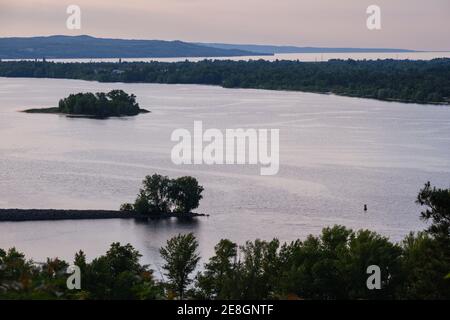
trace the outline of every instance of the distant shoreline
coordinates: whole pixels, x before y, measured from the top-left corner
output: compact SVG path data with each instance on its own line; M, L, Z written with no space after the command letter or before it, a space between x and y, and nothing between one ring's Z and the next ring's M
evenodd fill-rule
M145 216L134 212L128 212L112 210L75 210L53 209L0 209L0 222L10 222L33 221L46 221L69 220L86 220L109 219L155 219L178 218L190 218L204 216L209 216L205 214L193 213L186 214L168 213Z
M42 62L0 62L0 76L14 78L47 78L98 81L102 83L146 83L216 85L225 88L257 89L319 93L331 93L336 95L407 103L446 105L450 104L450 81L448 77L450 70L450 58L441 58L428 61L398 60L389 59L379 60L332 60L325 62L308 62L281 60L272 61L258 60L253 61L205 60L198 62L187 61L170 63L158 62L104 63L64 63Z

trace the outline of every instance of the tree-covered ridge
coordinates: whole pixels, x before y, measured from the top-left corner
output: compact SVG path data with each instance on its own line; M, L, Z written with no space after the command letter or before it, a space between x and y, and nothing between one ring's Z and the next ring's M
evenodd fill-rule
M163 62L101 63L64 63L23 61L19 62L0 62L0 76L11 77L58 78L94 80L104 82L126 82L196 84L219 85L228 88L246 88L316 92L394 101L425 103L450 103L450 59L443 58L429 61L394 60L332 60L324 62L276 61L212 61L164 63Z
M0 59L24 59L47 58L51 59L60 58L133 58L160 57L213 57L254 55L261 54L243 50L219 48L180 41L146 40L115 39L103 38L98 38L85 35L74 36L54 35L56 36L32 37L16 37L0 38Z
M140 109L139 105L136 101L136 96L133 94L130 95L121 90L113 90L108 93L83 93L71 94L66 98L60 100L57 108L39 109L33 109L27 110L24 112L33 113L59 113L71 115L91 116L103 118L107 117L134 116L147 111L143 109Z
M0 299L202 299L221 300L310 299L450 299L450 222L450 189L435 189L428 182L418 195L418 204L426 207L421 216L431 224L426 231L408 235L401 243L393 243L387 238L368 230L354 231L343 226L325 227L319 236L310 235L305 239L282 244L276 239L269 241L255 240L239 245L226 238L218 242L213 255L199 272L195 274L199 261L198 241L192 233L174 236L159 250L163 261L164 280L154 278L151 268L139 262L140 254L130 245L112 244L107 253L87 263L85 254L81 251L75 254L73 264L79 267L81 276L81 289L69 290L66 285L68 263L58 259L50 259L39 265L29 260L14 248L6 251L0 249ZM374 265L379 267L380 273L379 289L371 290L367 286L369 275L366 268Z

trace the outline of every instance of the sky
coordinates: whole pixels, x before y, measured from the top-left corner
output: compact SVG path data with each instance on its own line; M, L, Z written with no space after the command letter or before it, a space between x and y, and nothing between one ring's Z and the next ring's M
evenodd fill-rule
M0 37L51 35L59 34L72 35L86 34L99 37L113 38L179 40L195 42L214 42L248 44L296 45L300 46L396 48L423 50L450 50L450 0L238 0L28 0L0 0ZM68 15L65 11L69 5L78 5L81 9L81 30L70 30L65 26ZM381 30L369 30L365 24L368 17L366 10L369 5L378 5L381 10Z

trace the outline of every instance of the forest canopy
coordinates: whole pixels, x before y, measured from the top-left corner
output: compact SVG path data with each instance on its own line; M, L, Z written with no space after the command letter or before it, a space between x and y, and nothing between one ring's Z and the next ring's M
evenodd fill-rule
M228 88L244 88L300 91L326 93L391 101L449 104L450 100L450 59L443 58L427 61L399 60L331 60L326 62L276 61L255 60L245 61L235 61L205 60L198 62L133 62L111 63L64 63L29 61L0 62L0 76L9 77L58 78L91 80L105 82L150 83L187 84L200 84L217 85Z

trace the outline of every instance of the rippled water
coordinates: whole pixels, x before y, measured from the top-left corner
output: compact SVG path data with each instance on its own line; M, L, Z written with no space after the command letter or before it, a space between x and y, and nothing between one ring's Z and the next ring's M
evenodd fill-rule
M417 218L420 210L414 202L418 189L427 181L442 187L450 187L450 107L394 103L362 99L304 93L233 89L197 85L109 84L71 80L41 79L0 79L0 207L36 208L115 209L122 203L132 201L144 176L155 172L171 176L194 175L206 189L199 211L210 214L210 218L200 218L193 222L157 221L146 223L122 220L0 223L0 248L16 247L38 261L52 255L70 259L76 250L83 249L90 258L104 252L112 241L130 242L144 254L143 260L157 268L160 262L158 248L170 237L180 232L195 232L199 239L202 255L209 256L215 243L225 237L240 242L257 238L270 239L274 237L287 241L319 233L322 227L339 224L354 228L368 228L379 232L397 241L410 231L424 229L424 224ZM258 166L219 165L175 166L170 159L172 130L179 128L193 129L194 120L202 120L205 128L280 128L280 170L277 176L260 176ZM58 115L28 114L16 112L25 108L54 106L60 98L78 91L105 91L117 88L136 94L141 105L153 112L136 117L104 120L73 119ZM363 203L368 205L368 213L363 213Z

